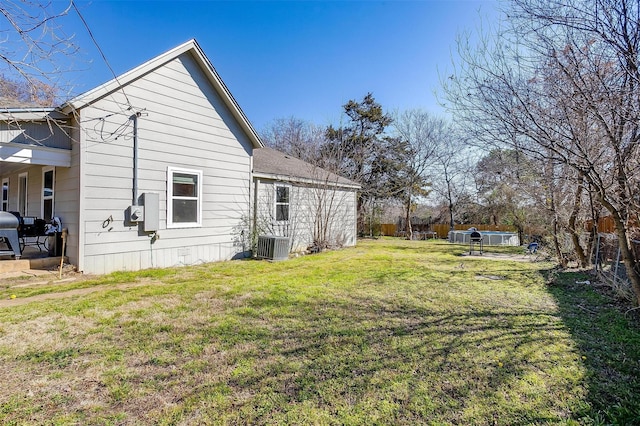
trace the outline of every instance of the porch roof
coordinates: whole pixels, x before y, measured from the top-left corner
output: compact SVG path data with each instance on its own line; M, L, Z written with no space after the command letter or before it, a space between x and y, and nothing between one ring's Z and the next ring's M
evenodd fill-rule
M2 174L8 163L19 165L42 165L66 167L70 167L71 163L71 150L66 149L46 147L39 145L16 143L6 142L8 143L0 143L0 174Z
M33 107L35 108L0 108L0 121L9 122L41 121L60 120L64 121L69 120L69 116L54 108Z
M66 141L69 137L63 128L70 118L55 108L35 106L33 107L0 108L0 123L3 123L0 133L0 175L6 174L25 165L34 165L70 167L71 163L71 150L60 146L65 144L59 142L63 136ZM34 123L39 128L45 129L41 135L30 123ZM52 138L58 140L58 143L52 143Z

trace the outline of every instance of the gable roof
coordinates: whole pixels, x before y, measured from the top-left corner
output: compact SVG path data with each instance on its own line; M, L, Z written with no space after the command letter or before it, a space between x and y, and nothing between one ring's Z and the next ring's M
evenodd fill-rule
M268 147L253 150L253 171L254 177L296 182L315 184L325 184L358 189L362 186L355 182L296 158L284 153Z
M81 109L118 90L122 87L149 73L184 54L189 53L200 67L215 90L229 109L251 142L255 149L264 146L259 136L219 75L194 38L185 43L170 50L115 78L66 102L61 108L64 113L68 114L75 110Z

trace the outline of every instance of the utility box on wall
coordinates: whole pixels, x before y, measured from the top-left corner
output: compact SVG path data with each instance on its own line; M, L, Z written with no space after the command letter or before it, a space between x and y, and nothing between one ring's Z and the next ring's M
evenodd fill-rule
M144 213L143 224L143 232L153 232L158 231L159 227L159 193L144 193L143 196Z
M144 214L144 206L138 205L132 205L128 207L127 214L127 220L131 225L135 225L137 223L143 220Z

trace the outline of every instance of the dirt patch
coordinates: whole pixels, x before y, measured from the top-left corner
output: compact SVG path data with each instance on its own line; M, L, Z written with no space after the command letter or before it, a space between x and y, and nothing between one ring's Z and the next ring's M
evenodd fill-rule
M484 252L481 256L477 251L470 255L467 251L461 255L464 257L476 259L503 260L515 261L522 262L533 262L537 260L542 260L542 258L537 258L536 255L522 254L512 254L500 253Z
M116 289L123 290L150 285L146 280L141 282L131 283L101 285L78 289L74 289L66 291L48 293L27 297L21 298L0 300L0 308L25 305L29 303L50 300L61 299L84 295L107 289Z
M478 275L474 278L476 278L476 280L504 280L507 278L503 276L489 275Z

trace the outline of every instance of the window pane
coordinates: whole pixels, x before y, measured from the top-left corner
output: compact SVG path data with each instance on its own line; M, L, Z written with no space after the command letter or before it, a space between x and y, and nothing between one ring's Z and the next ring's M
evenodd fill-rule
M277 203L289 203L289 188L287 187L277 187L276 190L277 191L276 200Z
M2 210L7 212L8 208L8 193L9 189L8 187L8 183L4 183L2 187Z
M26 195L27 187L27 176L19 176L19 191L18 210L21 215L26 217L27 199L27 193Z
M198 187L197 182L198 176L189 174L179 173L173 173L173 196L198 197L197 190Z
M53 178L54 174L53 170L49 170L51 171L46 171L44 174L43 196L48 197L53 196Z
M53 216L53 200L51 198L43 200L43 212L44 216L43 219L48 220L52 218Z
M173 199L173 223L198 223L198 204L197 200L193 200Z
M279 204L281 205L276 205L276 220L279 221L284 221L289 220L289 206L285 204Z

